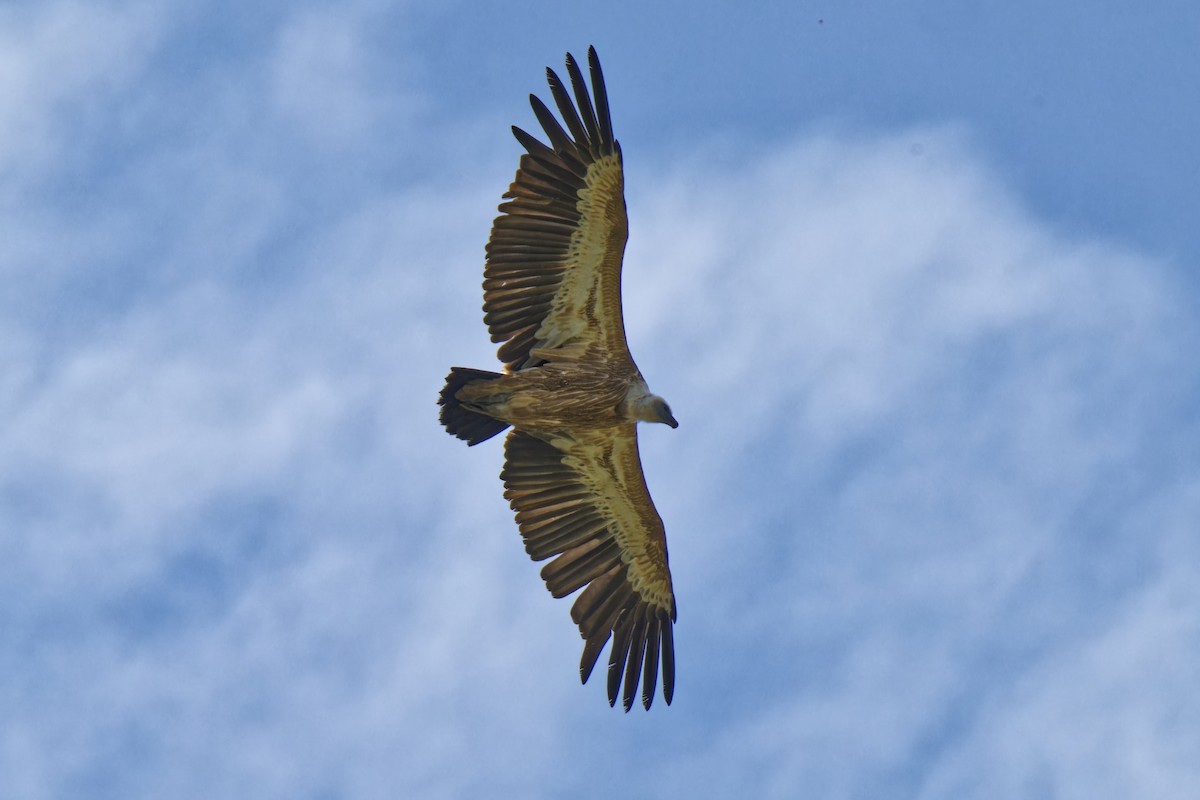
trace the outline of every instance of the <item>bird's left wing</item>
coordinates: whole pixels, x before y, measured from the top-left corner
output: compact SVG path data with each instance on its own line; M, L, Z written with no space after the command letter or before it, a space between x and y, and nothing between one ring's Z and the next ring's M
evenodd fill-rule
M670 704L674 686L673 623L677 617L663 525L646 488L637 447L636 426L632 423L588 434L561 449L527 433L513 431L506 441L506 462L501 475L528 553L536 561L556 556L540 573L554 597L563 597L583 588L570 610L585 642L580 668L582 681L586 682L603 647L612 638L608 668L608 698L614 705L624 681L623 705L627 712L632 706L641 676L643 706L650 708L661 662L664 699Z

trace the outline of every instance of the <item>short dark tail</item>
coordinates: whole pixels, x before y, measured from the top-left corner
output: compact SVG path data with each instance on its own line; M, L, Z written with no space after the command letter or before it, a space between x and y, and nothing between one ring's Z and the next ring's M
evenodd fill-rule
M449 433L467 442L472 446L493 437L509 427L507 423L465 408L456 397L457 392L471 382L495 380L503 376L499 373L460 367L453 367L446 379L446 383L437 402L441 406L440 421Z

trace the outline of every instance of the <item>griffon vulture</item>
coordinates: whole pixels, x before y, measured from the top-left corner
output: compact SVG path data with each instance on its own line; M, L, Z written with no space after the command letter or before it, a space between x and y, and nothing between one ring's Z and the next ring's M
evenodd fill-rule
M592 95L573 56L565 56L571 91L550 68L546 78L566 129L535 95L529 100L549 141L548 146L514 125L513 134L526 151L491 229L484 272L484 318L505 370L501 373L452 367L440 396L440 419L448 432L473 446L509 428L501 477L528 554L536 561L554 557L540 572L553 596L560 598L582 589L570 611L585 643L580 666L581 680L586 683L602 649L612 639L606 681L610 706L622 695L624 710L630 710L641 678L643 706L650 709L661 665L663 697L670 704L674 688L673 626L676 611L663 524L652 502L642 472L637 441L637 421L677 424L665 400L651 393L630 354L624 334L621 299L621 268L627 232L621 151L613 133L603 76L594 47L588 50Z

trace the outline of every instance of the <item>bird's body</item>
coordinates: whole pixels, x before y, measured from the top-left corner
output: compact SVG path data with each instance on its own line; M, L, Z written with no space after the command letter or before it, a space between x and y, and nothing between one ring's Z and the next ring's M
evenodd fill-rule
M503 376L492 381L482 381L466 385L458 397L468 407L509 423L518 429L575 430L582 428L601 428L631 421L626 410L627 399L635 385L644 385L637 375L624 370L597 369L568 364L549 363L538 367Z
M549 85L568 130L564 130L543 103L531 95L532 106L550 141L549 147L515 126L512 132L527 151L493 226L484 270L484 317L505 367L502 373L453 367L440 397L442 423L450 433L474 445L512 427L505 446L504 484L528 553L536 560L554 557L541 574L555 598L583 589L571 609L585 642L580 674L585 683L603 646L612 638L608 670L608 699L614 704L624 682L623 706L629 710L641 678L643 706L650 708L661 662L664 697L670 703L674 685L673 627L676 615L663 525L646 488L637 447L637 421L677 424L665 402L651 392L628 351L623 325L620 279L627 229L621 150L613 136L603 78L594 49L588 49L595 107L575 60L568 54L567 67L578 110L557 75L547 69Z

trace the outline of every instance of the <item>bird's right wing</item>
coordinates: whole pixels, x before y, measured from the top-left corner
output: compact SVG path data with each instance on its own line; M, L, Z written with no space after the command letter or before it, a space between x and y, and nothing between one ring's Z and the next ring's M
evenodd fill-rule
M674 686L673 626L676 614L663 524L652 502L642 474L634 422L617 428L594 432L562 450L534 436L517 431L510 433L505 446L506 461L501 476L529 555L537 561L556 556L540 573L554 597L563 597L583 588L570 610L585 642L580 668L582 681L586 682L604 645L612 638L608 668L608 698L614 705L624 681L623 707L631 709L641 676L643 707L650 708L661 659L664 699L670 704Z

